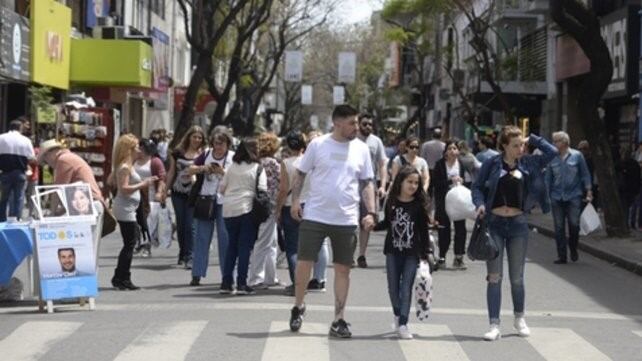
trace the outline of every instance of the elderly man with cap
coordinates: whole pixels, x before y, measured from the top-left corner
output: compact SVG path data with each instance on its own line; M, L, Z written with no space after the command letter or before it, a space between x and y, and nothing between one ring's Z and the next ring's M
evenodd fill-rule
M95 227L93 227L94 237L94 244L96 255L98 250L98 242L101 238L104 214L105 212L105 202L103 196L94 176L92 170L85 160L79 156L64 148L63 145L54 139L41 143L38 158L38 163L45 163L53 170L54 184L64 185L79 182L85 183L89 185L92 193L94 208L97 214L97 222Z

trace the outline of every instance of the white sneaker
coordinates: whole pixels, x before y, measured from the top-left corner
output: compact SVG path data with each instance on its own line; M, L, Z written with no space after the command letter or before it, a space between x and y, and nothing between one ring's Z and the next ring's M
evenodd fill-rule
M526 323L524 317L516 317L514 321L514 327L518 332L521 337L526 337L530 336L531 333L529 328Z
M393 331L398 332L399 330L399 318L398 316L394 316L393 319L393 324L392 322L391 326L393 330Z
M493 341L501 339L501 332L499 326L500 325L492 324L490 326L490 330L486 333L483 335L484 340L489 341Z
M398 329L398 335L400 339L404 339L406 340L413 339L413 335L412 334L409 330L407 326L408 325L400 325Z

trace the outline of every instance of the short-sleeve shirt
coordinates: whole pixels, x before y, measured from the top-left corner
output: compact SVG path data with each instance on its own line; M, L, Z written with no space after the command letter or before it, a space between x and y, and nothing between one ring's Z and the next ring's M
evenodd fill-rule
M259 164L243 162L239 164L235 162L230 165L221 182L225 189L223 205L223 217L228 218L237 217L248 213L252 211L253 201L255 194L257 173ZM267 181L264 169L260 175L258 185L259 189L267 190Z
M31 140L17 131L10 131L1 135L0 136L0 170L3 172L8 172L16 170L26 172L29 160L35 159L35 154Z
M350 226L358 226L360 193L359 180L374 179L374 175L368 147L365 143L357 139L347 142L339 142L333 139L331 133L312 140L303 157L296 167L310 178L310 190L306 202L303 219L331 225Z
M89 184L92 194L93 199L104 203L104 198L91 169L85 160L76 154L64 148L59 154L53 171L54 173L54 184L69 184L79 182L81 182Z
M363 142L368 146L370 154L372 164L372 168L375 176L375 179L379 180L379 166L380 162L385 162L386 159L385 148L381 139L374 134L370 134Z
M189 167L193 165L196 158L192 159L187 158L182 151L176 150L171 154L175 161L175 170L176 170L174 183L172 186L173 191L178 193L187 194L191 191L191 186L195 183L196 177L188 173Z
M427 172L429 169L426 160L420 157L415 157L414 161L410 164L410 163L404 155L397 155L393 160L393 162L400 166L400 167L404 165L402 162L400 157L404 157L406 161L405 165L406 164L407 164L411 165L421 174L425 171Z

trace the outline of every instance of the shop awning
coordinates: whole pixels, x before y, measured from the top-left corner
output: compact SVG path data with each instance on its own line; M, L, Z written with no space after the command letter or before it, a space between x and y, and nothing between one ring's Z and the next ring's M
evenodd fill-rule
M81 39L73 39L71 49L71 70L70 83L77 85L110 86L139 87L149 88L152 84L152 63L153 55L151 46L142 41L136 40Z

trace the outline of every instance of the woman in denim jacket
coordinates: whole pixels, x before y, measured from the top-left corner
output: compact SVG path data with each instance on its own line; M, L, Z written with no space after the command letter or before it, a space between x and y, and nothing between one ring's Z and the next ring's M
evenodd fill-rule
M525 337L531 335L524 318L524 272L528 235L529 231L525 214L537 204L545 205L546 191L542 187L543 168L559 153L555 147L542 138L534 135L524 139L521 130L514 126L505 126L498 139L503 152L484 163L473 186L472 197L479 217L484 217L488 209L487 223L489 233L501 252L496 259L487 262L487 301L490 325L490 330L484 335L484 339L491 341L501 338L500 323L501 293L501 285L504 249L507 253L512 296L515 316L514 325L520 336ZM534 155L524 155L524 148L526 143L539 149L542 154Z

